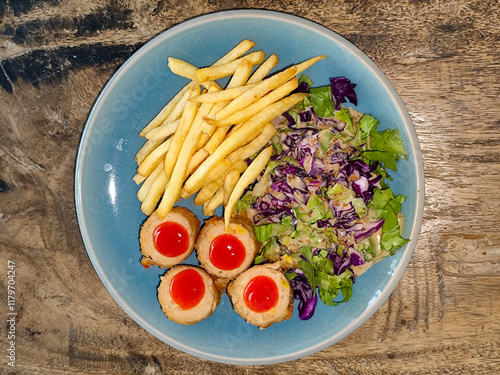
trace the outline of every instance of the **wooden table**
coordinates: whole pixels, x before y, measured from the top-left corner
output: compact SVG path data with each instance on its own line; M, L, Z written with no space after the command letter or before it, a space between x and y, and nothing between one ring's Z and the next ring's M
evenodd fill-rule
M11 1L0 4L0 104L0 222L1 308L3 319L7 316L8 260L16 264L16 368L7 365L9 323L0 324L1 373L30 374L192 374L280 374L291 373L316 374L500 374L500 17L499 2L456 0L451 2L425 1L298 0L282 1L177 1L69 0L58 2L48 1ZM77 148L87 116L102 87L126 58L157 34L182 21L204 13L240 7L281 10L316 21L350 40L374 60L399 91L413 120L421 145L425 164L426 200L422 229L414 255L399 285L377 313L355 332L337 344L311 356L283 364L252 367L226 365L199 359L164 344L136 324L113 300L94 271L80 238L75 212L73 178Z

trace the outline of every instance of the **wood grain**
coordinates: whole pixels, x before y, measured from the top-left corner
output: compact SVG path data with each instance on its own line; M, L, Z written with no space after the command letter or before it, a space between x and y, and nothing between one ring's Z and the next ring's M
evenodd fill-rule
M31 374L284 374L500 374L500 109L500 9L497 1L433 0L381 1L343 0L335 2L318 0L240 1L137 1L105 0L77 1L7 1L0 4L0 206L0 261L3 276L8 259L17 262L18 352L15 370L7 367L3 356L0 373ZM402 279L386 303L362 327L336 345L300 360L269 366L232 366L202 360L181 352L152 337L123 312L102 285L89 260L80 238L74 207L73 178L77 148L87 116L99 92L126 58L157 34L182 21L204 13L235 8L254 8L280 10L296 14L324 25L350 40L374 60L398 90L413 120L423 152L426 183L424 220L415 253ZM0 345L4 350L7 325L0 325ZM7 305L7 295L1 291L2 314ZM1 277L0 290L6 290L6 276Z

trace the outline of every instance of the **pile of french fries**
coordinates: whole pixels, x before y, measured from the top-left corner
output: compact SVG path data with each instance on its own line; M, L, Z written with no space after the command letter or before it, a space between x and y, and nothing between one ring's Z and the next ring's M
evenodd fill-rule
M317 56L272 75L267 76L278 63L278 58L274 53L266 59L263 50L246 54L256 43L245 39L210 67L198 68L185 61L172 57L168 57L168 65L173 73L187 78L190 82L173 97L149 124L142 129L139 135L147 140L135 156L138 166L134 181L141 185L136 196L142 202L141 209L145 215L150 215L156 210L159 217L164 218L177 201L195 194L194 203L203 206L203 214L210 217L218 206L224 205L224 217L227 229L237 203L244 191L264 169L272 155L272 146L265 147L276 132L272 120L304 99L306 94L293 92L298 86L298 75L326 56ZM228 84L223 89L216 80L230 76ZM257 153L249 166L246 160Z

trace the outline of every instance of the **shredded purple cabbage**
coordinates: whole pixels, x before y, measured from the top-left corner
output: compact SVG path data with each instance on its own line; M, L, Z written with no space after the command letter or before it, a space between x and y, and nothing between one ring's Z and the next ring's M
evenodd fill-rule
M299 317L301 320L305 320L309 319L313 316L317 302L317 296L314 292L309 283L304 273L299 269L295 269L294 272L298 275L290 280L290 284L294 292L293 297L294 299L299 300L299 304L298 309L299 313Z
M340 111L342 103L346 103L347 98L352 104L357 105L357 97L354 89L356 85L354 84L348 79L344 77L336 77L334 78L330 78L330 85L332 93L332 98L334 102L334 107L336 111Z

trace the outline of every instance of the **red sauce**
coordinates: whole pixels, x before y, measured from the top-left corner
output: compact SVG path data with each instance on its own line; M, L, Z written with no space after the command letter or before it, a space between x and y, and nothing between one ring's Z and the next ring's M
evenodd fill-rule
M251 279L244 290L244 300L247 307L257 313L261 313L266 312L276 306L279 298L279 291L275 281L271 277L260 275Z
M195 269L185 269L174 276L171 281L169 291L173 301L183 310L188 310L198 305L204 296L205 290L205 284L201 275Z
M246 255L246 251L242 242L236 237L230 234L222 234L214 239L211 243L210 248L209 257L212 264L216 267L222 270L233 270L239 267L244 262Z
M183 226L175 222L164 222L155 228L153 235L154 240L154 244L159 253L168 257L176 257L181 255L187 251L189 246L189 233Z

